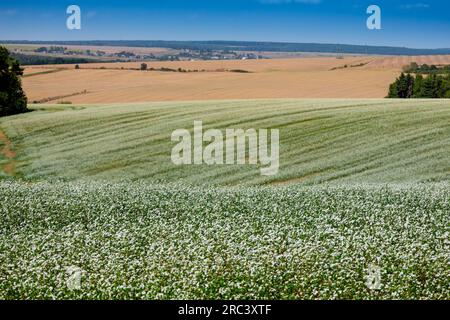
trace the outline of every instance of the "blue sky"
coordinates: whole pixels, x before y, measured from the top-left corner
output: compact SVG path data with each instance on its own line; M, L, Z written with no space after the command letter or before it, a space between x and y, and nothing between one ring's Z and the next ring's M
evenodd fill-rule
M105 0L88 1L82 0L62 1L0 0L0 39L5 40L200 40L232 40L335 43L402 46L418 48L450 48L450 1L424 0L271 0L155 0L129 1ZM382 30L370 31L366 28L366 8L373 3L379 5L382 10ZM70 31L66 29L66 8L72 4L80 5L82 12L82 30L74 30Z

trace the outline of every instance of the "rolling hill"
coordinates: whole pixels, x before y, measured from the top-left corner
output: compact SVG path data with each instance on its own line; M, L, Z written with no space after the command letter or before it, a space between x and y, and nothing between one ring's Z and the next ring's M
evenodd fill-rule
M449 299L448 280L448 248L450 157L450 105L448 100L269 100L150 103L105 105L35 105L31 113L0 119L0 231L0 275L5 275L0 282L0 299L378 299ZM205 128L280 129L280 170L277 176L263 177L256 166L176 166L171 163L171 134L175 129L186 128L192 130L194 120L202 120Z
M317 52L334 53L338 50L340 53L361 54L394 55L423 55L450 54L450 48L430 49L421 49L400 47L339 44L311 43L265 42L237 41L169 41L147 40L112 40L76 41L22 41L14 40L4 41L0 40L0 43L11 44L19 44L28 45L32 44L45 45L43 44L52 45L104 46L113 46L130 47L182 49L197 50L228 50L251 51L284 52Z
M35 105L36 112L0 120L0 127L10 141L9 146L15 157L3 158L0 163L16 176L28 180L108 180L181 182L191 184L244 185L269 185L339 183L406 183L447 181L450 177L450 103L445 100L424 100L410 101L388 100L258 100L238 101L181 102L104 105ZM206 166L175 166L169 158L174 144L170 138L174 130L184 128L192 131L194 120L203 120L204 129L271 129L280 129L280 169L277 176L261 177L257 166Z

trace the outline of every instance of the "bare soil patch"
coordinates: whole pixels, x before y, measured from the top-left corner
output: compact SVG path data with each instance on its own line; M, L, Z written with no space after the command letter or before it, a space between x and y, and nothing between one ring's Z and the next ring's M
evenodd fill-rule
M14 175L15 169L15 162L14 158L16 157L16 153L12 150L12 144L11 142L2 130L0 128L0 141L2 142L3 146L0 150L0 154L1 154L9 161L3 166L3 170L6 174L10 175Z

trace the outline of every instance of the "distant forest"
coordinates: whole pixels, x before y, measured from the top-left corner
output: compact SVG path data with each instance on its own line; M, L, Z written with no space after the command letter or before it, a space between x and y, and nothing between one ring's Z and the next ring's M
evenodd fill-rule
M41 45L45 44L54 45L73 45L96 46L113 46L136 47L155 47L175 49L206 50L223 50L246 51L288 52L313 52L322 53L355 54L390 55L427 55L450 54L450 48L446 49L416 49L400 47L355 45L339 44L296 43L260 42L226 41L160 41L134 40L94 41L0 41L0 43L9 44L30 44Z
M114 61L103 61L96 59L81 58L71 57L62 57L48 56L32 55L17 53L11 53L11 56L17 60L18 60L21 65L37 65L60 64L82 64L87 63L110 62L116 62Z

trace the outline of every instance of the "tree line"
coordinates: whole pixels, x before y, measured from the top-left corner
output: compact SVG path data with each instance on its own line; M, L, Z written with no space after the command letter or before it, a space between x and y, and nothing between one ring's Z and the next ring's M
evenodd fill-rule
M28 111L27 106L27 97L22 89L20 76L23 76L23 70L17 60L10 56L9 51L4 47L0 46L0 117L26 112Z
M341 53L358 54L395 55L406 55L410 56L427 55L443 55L450 54L450 49L416 49L400 47L337 44L305 43L262 42L232 41L171 41L149 40L95 40L91 41L3 41L3 43L12 44L28 44L62 46L74 45L91 46L108 46L131 47L145 47L168 48L178 50L186 49L195 50L225 50L259 52L310 52L333 53L337 52Z
M14 53L11 55L23 65L32 65L65 64L77 64L75 63L84 64L88 63L109 62L116 62L120 60L111 60L105 61L97 59L82 58L70 57L57 57L53 56L31 55L19 53Z
M450 98L450 73L443 75L433 73L425 76L421 74L414 75L402 73L399 78L397 78L395 82L390 85L389 92L387 98L401 98L405 99L412 98Z
M410 65L405 67L404 70L405 73L424 74L449 74L450 72L450 65L439 66L433 65L424 64L419 66L416 62L412 62Z

